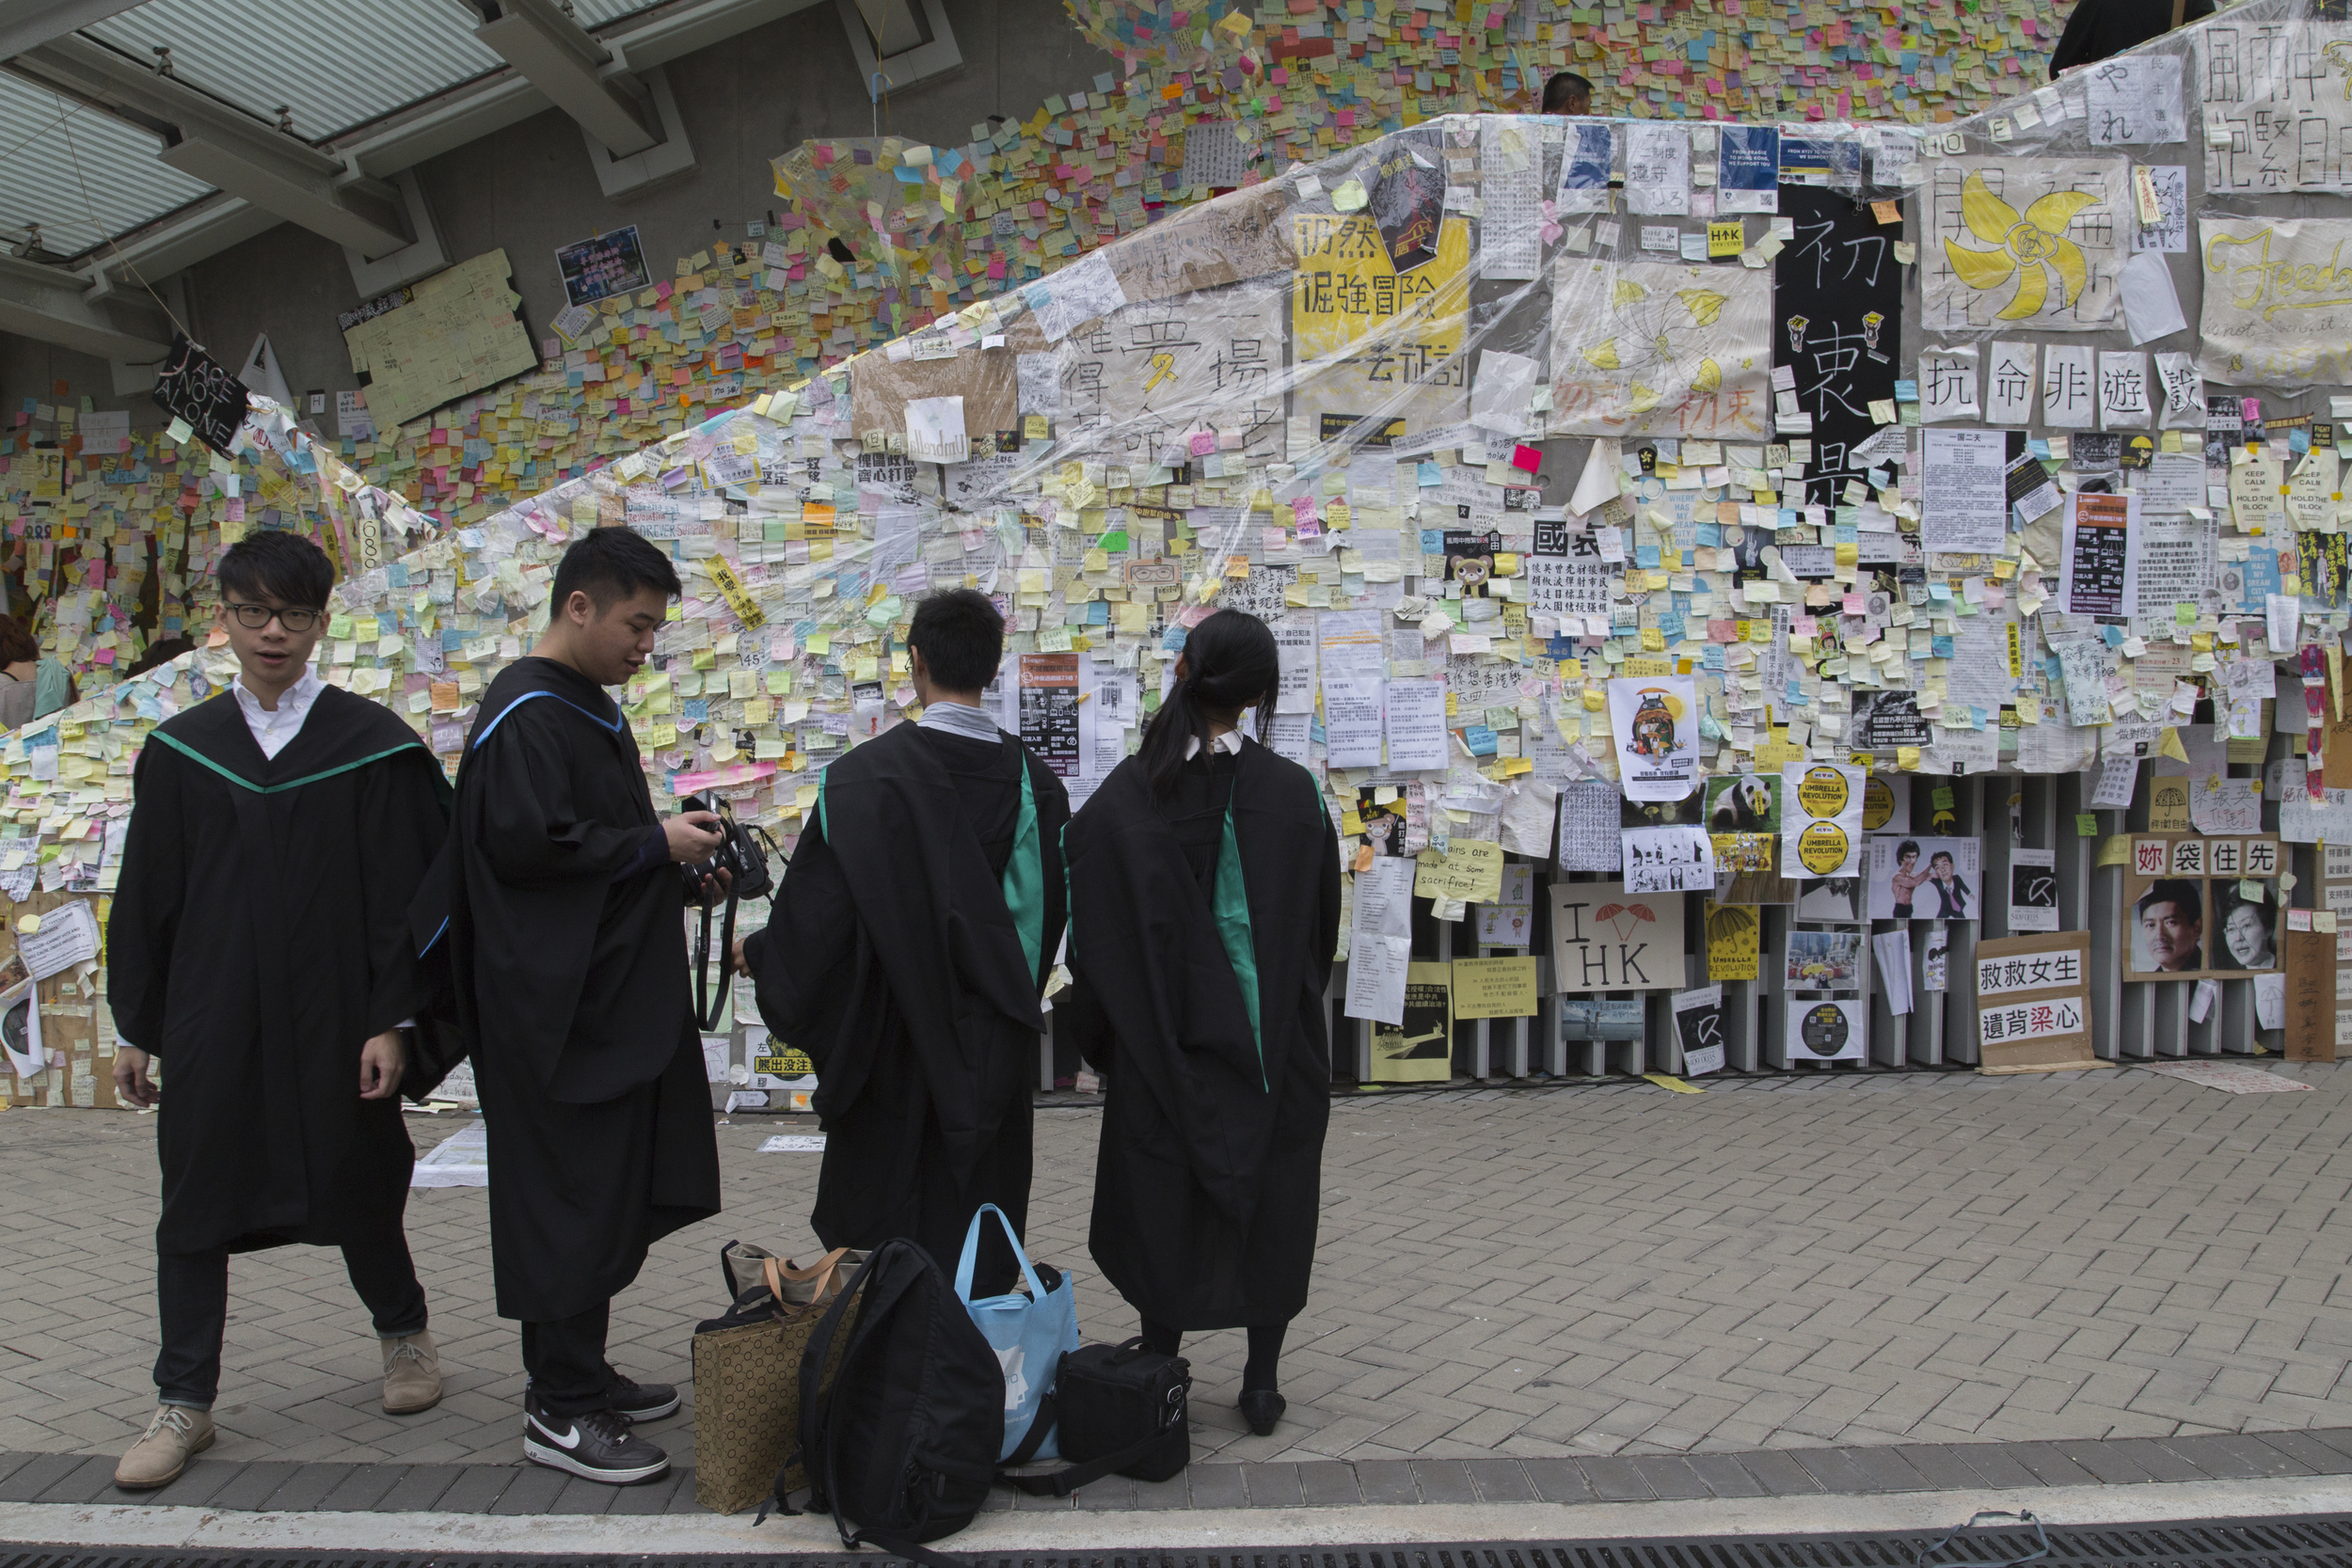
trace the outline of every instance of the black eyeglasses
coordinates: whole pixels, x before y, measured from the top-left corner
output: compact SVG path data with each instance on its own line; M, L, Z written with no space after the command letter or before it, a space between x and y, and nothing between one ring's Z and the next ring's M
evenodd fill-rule
M228 603L223 606L247 629L262 629L274 616L288 633L298 635L308 631L321 620L323 612L310 609L296 608L274 609L264 605Z

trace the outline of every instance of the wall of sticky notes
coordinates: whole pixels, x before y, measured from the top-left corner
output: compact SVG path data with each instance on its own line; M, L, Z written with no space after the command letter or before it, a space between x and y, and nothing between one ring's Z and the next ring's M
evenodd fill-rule
M2320 846L2352 839L2343 658L2346 606L2334 367L2352 341L2328 309L2266 311L2258 292L2305 288L2341 195L2261 189L2240 108L2284 87L2262 81L2243 29L2284 26L2320 60L2344 25L2270 17L2252 5L1947 127L1445 115L1181 210L866 350L421 541L343 582L324 673L401 711L453 765L484 685L528 646L563 543L587 527L631 526L673 551L688 589L650 666L621 694L660 801L713 789L791 843L827 763L910 714L905 628L922 594L969 585L996 596L1009 634L994 710L1085 798L1136 745L1189 626L1220 608L1264 617L1284 655L1265 741L1316 774L1343 847L1350 903L1332 1000L1343 1080L1407 1082L1688 1069L1676 999L1703 987L1724 1070L1978 1065L1997 1024L2000 1066L2280 1049L2286 940L2335 927ZM163 695L135 683L1 749L25 856L65 891L105 892L110 795ZM791 183L902 191L865 209L872 233L914 234L961 164L885 137L838 158L787 158ZM1975 961L1979 939L2087 932L2086 1011L2054 1008ZM634 335L634 303L583 330Z

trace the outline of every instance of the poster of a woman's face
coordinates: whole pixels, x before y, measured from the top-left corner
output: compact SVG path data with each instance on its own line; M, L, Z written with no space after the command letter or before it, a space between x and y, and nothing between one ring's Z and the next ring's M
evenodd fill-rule
M2267 897L2243 898L2234 883L2217 883L2214 888L2214 904L2220 935L2219 951L2213 956L2213 968L2263 972L2277 969L2276 912Z

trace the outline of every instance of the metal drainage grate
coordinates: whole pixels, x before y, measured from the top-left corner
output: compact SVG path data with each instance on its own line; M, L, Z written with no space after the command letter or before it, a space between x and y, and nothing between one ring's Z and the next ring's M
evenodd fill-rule
M951 1540L936 1546L972 1568L1957 1568L2033 1560L2040 1564L2095 1564L2102 1568L2352 1568L2352 1515L2339 1514L2122 1526L2047 1527L2048 1556L2032 1528L2014 1525L1961 1531L1924 1560L1921 1552L1944 1538L1944 1531L1528 1543L1061 1553L957 1553ZM886 1568L898 1560L876 1554L653 1555L408 1554L360 1552L256 1552L38 1547L0 1553L0 1568Z

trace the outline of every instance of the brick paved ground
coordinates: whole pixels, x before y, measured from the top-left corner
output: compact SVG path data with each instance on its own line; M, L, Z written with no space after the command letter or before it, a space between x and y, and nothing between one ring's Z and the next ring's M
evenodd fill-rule
M2235 1097L2135 1070L2014 1078L1845 1074L1719 1084L1704 1097L1626 1084L1343 1100L1333 1108L1316 1289L1284 1363L1293 1418L1270 1439L1248 1437L1233 1411L1242 1336L1213 1334L1196 1344L1196 1456L1255 1461L1520 1458L2194 1434L2352 1426L2344 1304L2352 1068L2273 1066L2318 1092ZM491 1315L484 1193L415 1193L408 1214L451 1382L441 1407L402 1421L375 1410L376 1347L333 1254L286 1248L235 1260L219 1458L441 1464L516 1458L519 1379L511 1327ZM118 1451L151 1407L152 1120L115 1113L18 1112L0 1117L0 1187L13 1201L0 1254L0 1450ZM614 1360L639 1377L685 1380L691 1322L720 1307L716 1248L733 1235L808 1255L803 1215L817 1156L755 1153L758 1139L790 1124L764 1118L722 1127L729 1213L664 1243L615 1311ZM1077 1272L1088 1337L1123 1337L1132 1319L1091 1274L1083 1247L1098 1117L1083 1108L1041 1111L1033 1250ZM671 1420L652 1434L691 1463L691 1421ZM456 1124L412 1117L421 1147Z

